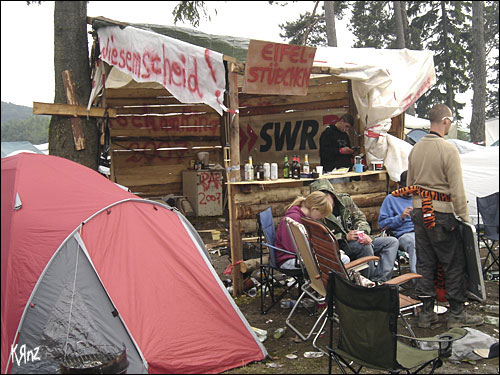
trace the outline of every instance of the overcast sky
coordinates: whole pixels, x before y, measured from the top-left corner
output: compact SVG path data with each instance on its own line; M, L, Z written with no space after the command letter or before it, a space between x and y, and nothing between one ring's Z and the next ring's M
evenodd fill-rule
M34 101L52 103L54 99L53 28L54 1L42 1L41 5L26 5L26 1L1 1L1 101L32 107ZM295 2L283 7L276 5L269 5L267 1L208 1L208 13L211 17L210 21L202 20L197 30L212 34L227 35L279 42L285 42L279 35L281 31L279 24L296 19L300 13L311 11L314 5L312 1ZM178 1L119 1L89 1L88 6L88 16L102 16L120 21L136 23L148 23L164 25L173 25L172 11ZM336 27L339 47L352 47L352 34L347 30L345 22L338 21ZM177 26L194 28L188 24L177 23ZM470 114L463 113L467 122L470 118Z

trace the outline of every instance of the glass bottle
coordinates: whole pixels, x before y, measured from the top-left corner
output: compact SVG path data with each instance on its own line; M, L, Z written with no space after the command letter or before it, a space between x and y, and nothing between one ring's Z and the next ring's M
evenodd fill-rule
M305 154L304 159L303 169L303 173L308 174L310 173L310 168L308 158L308 154Z
M287 154L284 158L283 174L283 178L289 178L291 177L290 172L290 167Z
M259 163L256 167L256 177L255 179L259 181L263 181L264 179L264 168L262 163Z
M292 175L294 179L300 179L301 169L300 161L300 157L297 155L295 159L296 159L295 166L293 169L293 175Z

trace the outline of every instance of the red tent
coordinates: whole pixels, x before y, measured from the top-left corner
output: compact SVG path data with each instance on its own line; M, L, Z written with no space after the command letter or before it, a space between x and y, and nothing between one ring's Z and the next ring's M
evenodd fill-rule
M2 372L57 372L61 363L68 364L70 359L92 353L119 353L126 349L129 373L217 373L255 361L264 359L267 353L216 274L207 256L203 243L194 229L179 211L159 203L141 199L117 186L96 172L74 162L53 156L23 153L2 159L1 225L1 322L2 326L1 357Z

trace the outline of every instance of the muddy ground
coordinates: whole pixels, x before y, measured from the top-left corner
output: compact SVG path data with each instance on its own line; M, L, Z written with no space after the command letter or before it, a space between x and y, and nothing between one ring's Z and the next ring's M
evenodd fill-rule
M230 370L228 374L272 373L295 374L328 373L328 356L323 356L319 358L304 358L304 352L318 352L312 345L312 339L304 342L292 331L288 327L283 336L277 339L273 337L274 330L285 326L285 321L290 311L277 304L265 315L261 314L260 305L260 290L256 297L245 295L234 299L251 326L267 331L267 338L263 343L268 352L268 357L265 361ZM484 304L473 301L468 302L467 310L472 313L496 318L496 322L477 327L478 330L491 336L498 340L499 335L498 318L498 310L494 313L484 311L484 305L499 305L499 282L485 280L487 300ZM188 218L200 234L208 248L228 238L227 220L222 217L210 218L193 218ZM457 362L445 361L442 367L436 370L436 373L462 374L466 373L499 374L499 358ZM223 272L230 263L230 250L223 244L210 250L210 255L215 268L221 280L230 280L230 275L223 275ZM433 329L421 329L416 326L416 319L413 315L407 318L417 337L424 337L433 336L446 331L446 325L447 313L440 315L440 326ZM318 315L313 316L304 308L298 308L295 315L293 322L301 331L309 330ZM258 245L250 243L244 245L244 259L258 257ZM403 293L416 298L413 284L410 282L405 284ZM220 240L213 239L211 232L206 231L213 229L221 232ZM329 335L325 334L320 337L319 343L326 344ZM361 373L383 373L379 371L363 369ZM398 332L404 334L408 334L401 323ZM333 373L340 373L339 368L334 364ZM408 272L408 267L403 267L403 272ZM289 359L290 355L295 355L296 359ZM252 276L257 278L257 272L253 272Z

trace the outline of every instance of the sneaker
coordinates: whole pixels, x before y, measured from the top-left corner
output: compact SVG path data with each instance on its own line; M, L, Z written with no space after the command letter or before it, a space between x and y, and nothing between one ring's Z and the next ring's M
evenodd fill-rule
M470 327L482 325L484 323L484 319L479 315L474 315L470 314L465 311L464 310L461 314L457 315L450 314L448 318L448 328L459 327Z
M418 317L417 326L420 328L430 328L432 324L436 324L439 320L438 315L434 312L423 312L423 311L419 313Z

